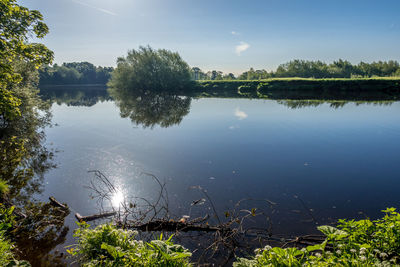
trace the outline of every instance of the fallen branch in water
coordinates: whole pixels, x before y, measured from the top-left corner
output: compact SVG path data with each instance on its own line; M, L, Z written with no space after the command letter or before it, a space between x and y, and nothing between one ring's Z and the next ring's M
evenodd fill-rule
M223 225L216 226L212 226L205 224L195 224L184 222L178 221L174 221L157 220L151 221L146 223L137 225L133 224L125 224L124 227L130 228L142 231L164 231L171 232L178 231L182 232L197 231L210 232L214 232L218 231L225 232L231 231L230 228Z
M160 190L150 198L137 195L124 195L123 196L121 188L116 187L100 170L89 171L94 174L87 188L91 190L90 196L96 200L101 210L112 208L113 212L83 217L79 214L74 215L79 221L90 221L116 215L113 220L119 228L138 230L140 234L146 232L142 238L155 234L149 232L165 232L174 233L176 237L197 247L194 257L199 264L215 259L215 265L225 265L237 255L247 254L252 252L254 248L272 241L284 242L293 240L284 240L272 237L272 224L268 214L273 214L276 203L266 199L255 200L251 199L243 199L237 202L233 208L223 213L224 217L220 216L207 190L199 186L190 186L189 189L196 191L202 195L200 199L192 201L186 215L171 215L169 211L169 200L165 182L160 181L157 177L149 173L142 173L143 176L152 179ZM124 197L116 207L112 201L114 197L120 195ZM251 234L251 229L255 224L259 225L256 236ZM189 220L193 213L206 216ZM257 208L252 207L252 200L262 204L257 204ZM199 213L199 209L204 210ZM212 214L207 213L212 210Z
M64 204L63 204L58 201L52 196L50 197L49 198L50 203L54 206L59 207L66 210L69 210L68 206Z
M94 214L96 215L83 216L78 213L75 214L76 219L81 222L84 221L86 222L95 220L109 217L114 216L118 213L116 212L106 212L108 213Z

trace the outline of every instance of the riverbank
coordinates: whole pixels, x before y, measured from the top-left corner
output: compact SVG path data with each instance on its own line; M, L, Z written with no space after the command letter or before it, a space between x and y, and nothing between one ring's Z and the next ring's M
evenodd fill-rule
M352 100L360 97L365 100L370 99L378 99L393 100L397 99L400 92L400 78L394 77L388 78L384 77L379 78L331 79L290 78L278 78L262 80L236 80L228 81L224 80L216 81L200 81L196 83L196 87L193 92L195 97L205 97L209 96L214 97L228 96L232 97L233 95L257 98L282 99L312 99L316 97L320 99L345 99Z
M334 79L281 78L262 80L230 80L197 81L188 89L170 93L199 98L205 98L209 97L222 98L255 98L279 100L339 100L362 101L395 101L400 99L400 78L392 77L388 78L384 77L378 78ZM48 85L41 87L41 94L48 98L55 98L67 95L75 95L77 91L84 93L100 95L104 98L108 96L106 85L78 84L80 85Z
M324 235L309 235L283 241L281 245L276 247L270 247L271 239L267 238L261 242L262 235L257 236L264 248L255 249L255 256L251 256L251 252L240 247L237 241L231 244L227 242L210 246L216 251L222 246L229 246L230 253L223 265L232 265L237 267L254 266L260 267L265 266L398 266L399 256L399 223L400 215L394 207L382 211L386 214L382 219L374 220L366 219L357 221L341 219L335 226L327 225L319 226L318 230ZM172 240L174 236L164 232L166 239L162 233L158 239L147 242L135 239L139 232L117 227L110 224L100 225L93 229L83 222L75 232L77 244L67 251L76 258L80 264L87 266L98 265L118 265L131 266L139 264L149 266L159 265L164 266L178 266L209 265L207 257L201 261L193 261L191 251L181 245L175 244ZM232 237L221 231L218 235L223 236L226 241ZM179 231L175 231L175 235L179 235ZM247 233L242 230L239 234Z

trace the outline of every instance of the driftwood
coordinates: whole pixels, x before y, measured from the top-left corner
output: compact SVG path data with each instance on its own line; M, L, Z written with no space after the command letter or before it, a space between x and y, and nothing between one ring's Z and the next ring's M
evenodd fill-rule
M68 206L64 204L63 204L58 201L52 196L50 197L49 198L50 203L54 206L59 207L66 210L69 210Z
M86 222L95 220L103 218L105 218L113 216L117 214L117 212L106 212L108 213L94 214L96 215L83 216L78 213L75 214L76 219L81 222L82 221L86 221Z
M155 220L144 224L136 225L125 224L125 228L126 227L142 231L166 231L171 232L175 231L186 232L192 231L213 232L219 231L223 232L227 232L231 230L229 227L219 226L212 226L205 224L195 224L178 221Z

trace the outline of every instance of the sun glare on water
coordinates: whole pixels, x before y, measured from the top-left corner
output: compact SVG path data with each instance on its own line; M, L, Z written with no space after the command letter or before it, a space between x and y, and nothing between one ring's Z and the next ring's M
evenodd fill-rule
M111 200L112 206L116 208L120 206L124 201L124 194L120 191L119 190L112 196Z

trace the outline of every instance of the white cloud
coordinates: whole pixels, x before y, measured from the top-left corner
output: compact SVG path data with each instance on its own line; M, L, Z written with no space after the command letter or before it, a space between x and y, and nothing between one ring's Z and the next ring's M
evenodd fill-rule
M232 31L231 34L234 35L239 35L241 34L235 31Z
M82 2L78 0L71 0L74 2L81 5L91 8L104 13L114 16L118 15L117 14L111 11L101 8L91 5L88 4L84 2Z
M240 120L246 119L249 116L246 113L238 108L236 108L235 111L234 115Z
M240 44L235 47L235 50L236 54L240 56L242 52L246 51L250 46L249 44L244 42L240 42Z

